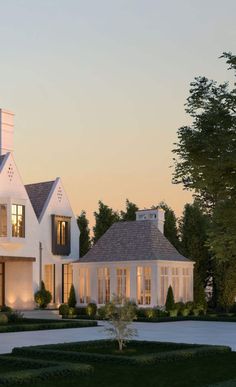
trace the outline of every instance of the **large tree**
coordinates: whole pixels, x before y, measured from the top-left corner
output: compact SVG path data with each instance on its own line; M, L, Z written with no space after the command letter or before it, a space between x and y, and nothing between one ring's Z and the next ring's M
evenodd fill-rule
M89 226L89 222L86 216L86 212L83 210L79 216L77 218L77 223L80 230L80 257L82 257L88 252L91 247L90 231Z
M203 213L198 203L196 201L192 204L185 204L183 215L180 221L180 227L181 249L182 254L195 262L194 271L194 300L198 303L204 303L205 299L204 290L209 280L211 273L211 257L208 249L206 245L210 223L209 216Z
M126 209L125 211L121 211L121 220L124 221L132 221L136 220L136 210L137 212L139 208L138 207L135 203L132 202L127 199L126 200Z
M173 181L184 185L185 189L193 190L203 209L212 216L212 228L209 235L208 244L215 260L214 284L218 298L217 302L225 307L227 301L232 302L236 293L233 285L236 281L235 261L236 257L236 235L235 230L236 208L236 97L236 83L232 88L228 82L220 84L205 77L198 77L191 83L190 94L186 106L186 111L192 118L192 125L181 127L178 131L178 141L173 152L177 156L174 160L175 168ZM225 58L230 70L233 70L236 76L236 57L230 53L225 53L221 56ZM220 296L225 292L224 303ZM228 294L231 294L231 300L229 301ZM230 274L231 281L227 280Z
M96 242L110 227L113 223L119 221L120 218L118 213L108 206L101 201L99 201L98 206L98 212L94 212L95 220L95 225L93 228L94 236L93 241Z

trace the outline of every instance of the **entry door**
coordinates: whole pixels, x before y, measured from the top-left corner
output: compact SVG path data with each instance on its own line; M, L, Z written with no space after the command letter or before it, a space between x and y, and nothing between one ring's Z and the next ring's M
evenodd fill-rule
M5 303L5 265L4 263L0 263L0 306L3 306Z

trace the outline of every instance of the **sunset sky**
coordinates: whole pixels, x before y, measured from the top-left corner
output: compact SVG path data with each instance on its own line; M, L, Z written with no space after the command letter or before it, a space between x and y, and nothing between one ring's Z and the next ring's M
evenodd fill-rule
M15 113L15 158L25 183L50 180L61 176L76 215L85 208L90 219L99 199L116 209L123 209L126 197L138 204L141 209L164 200L180 215L185 203L191 200L191 195L171 183L172 150L178 128L190 122L184 111L184 105L189 89L189 84L195 76L202 75L222 81L230 79L224 61L217 59L224 50L236 53L236 0L174 0L170 1L150 0L9 0L1 2L0 45L1 51L0 70L0 107L11 110Z

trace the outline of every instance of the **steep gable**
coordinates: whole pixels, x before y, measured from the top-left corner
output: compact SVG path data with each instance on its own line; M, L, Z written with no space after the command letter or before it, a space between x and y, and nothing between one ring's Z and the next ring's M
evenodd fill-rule
M47 202L55 181L47 181L49 182L44 182L32 184L25 185L25 187L34 210L37 217L39 219Z

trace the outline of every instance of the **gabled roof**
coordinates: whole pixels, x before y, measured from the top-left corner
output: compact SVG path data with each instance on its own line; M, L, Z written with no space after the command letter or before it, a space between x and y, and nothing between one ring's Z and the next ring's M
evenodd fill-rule
M25 187L34 210L38 220L44 208L46 202L52 189L54 182L55 181L51 181L47 182L44 182L32 184L25 185Z
M167 260L165 261L190 261L179 253L159 230L156 222L149 220L145 220L143 221L121 222L114 223L102 237L98 241L87 254L80 259L80 262L103 262L126 261Z

